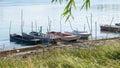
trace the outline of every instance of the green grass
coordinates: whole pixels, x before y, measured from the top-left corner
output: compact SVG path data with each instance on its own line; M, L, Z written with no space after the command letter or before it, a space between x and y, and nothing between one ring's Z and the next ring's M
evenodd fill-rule
M43 55L44 54L36 55L30 55L30 56L26 58L19 57L13 58L11 58L7 59L9 58L0 59L0 68L120 68L120 43L118 42L110 42L104 45L98 45L91 47L76 49L70 49L72 50L66 49L57 49L47 52Z

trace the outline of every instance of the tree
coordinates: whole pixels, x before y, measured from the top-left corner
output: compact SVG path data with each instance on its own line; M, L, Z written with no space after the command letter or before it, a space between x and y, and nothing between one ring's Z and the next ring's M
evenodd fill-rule
M59 2L60 4L64 1L68 2L67 3L62 14L65 18L66 16L66 22L70 17L74 19L73 15L72 14L72 10L73 8L76 9L76 5L75 0L51 0L52 4L53 3ZM84 3L82 4L81 9L83 9L85 7L87 11L90 7L90 0L83 0Z

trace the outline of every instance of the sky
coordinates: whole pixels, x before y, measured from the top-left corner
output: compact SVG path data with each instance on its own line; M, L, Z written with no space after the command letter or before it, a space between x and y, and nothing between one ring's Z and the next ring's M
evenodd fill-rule
M52 0L0 0L1 3L47 3L48 4L49 3L50 5L51 1ZM113 3L111 4L115 3L116 4L120 4L120 0L91 0L91 4L110 4ZM83 3L83 0L75 0L77 4L78 3Z

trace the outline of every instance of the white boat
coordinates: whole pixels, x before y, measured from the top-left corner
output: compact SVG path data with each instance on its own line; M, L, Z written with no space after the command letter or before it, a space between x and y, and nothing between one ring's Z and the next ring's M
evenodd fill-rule
M72 42L70 41L76 41L77 40L77 36L76 35L64 33L51 31L52 32L48 32L48 34L52 34L56 36L60 37L61 40Z
M88 39L91 34L86 31L80 31L74 30L71 32L64 32L66 33L76 35L80 38L78 39Z

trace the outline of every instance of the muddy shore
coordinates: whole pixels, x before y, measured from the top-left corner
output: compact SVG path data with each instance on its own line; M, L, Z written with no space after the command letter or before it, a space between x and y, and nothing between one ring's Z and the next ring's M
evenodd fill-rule
M11 50L1 51L0 53L0 57L7 57L11 55L11 56L16 54L18 56L20 54L21 55L24 54L22 55L24 55L29 52L30 53L42 52L54 49L55 48L68 48L73 47L71 48L75 47L73 48L77 47L76 48L87 46L91 46L95 44L96 43L105 43L103 42L113 40L120 41L120 37L113 37L115 38L110 38L95 40L90 40L82 41L78 41L73 43L69 42L71 43L66 42L68 43L60 43L59 45L59 43L55 45L52 45L44 47L43 45L36 45L24 48L22 48ZM21 53L23 54L21 54L20 53Z

